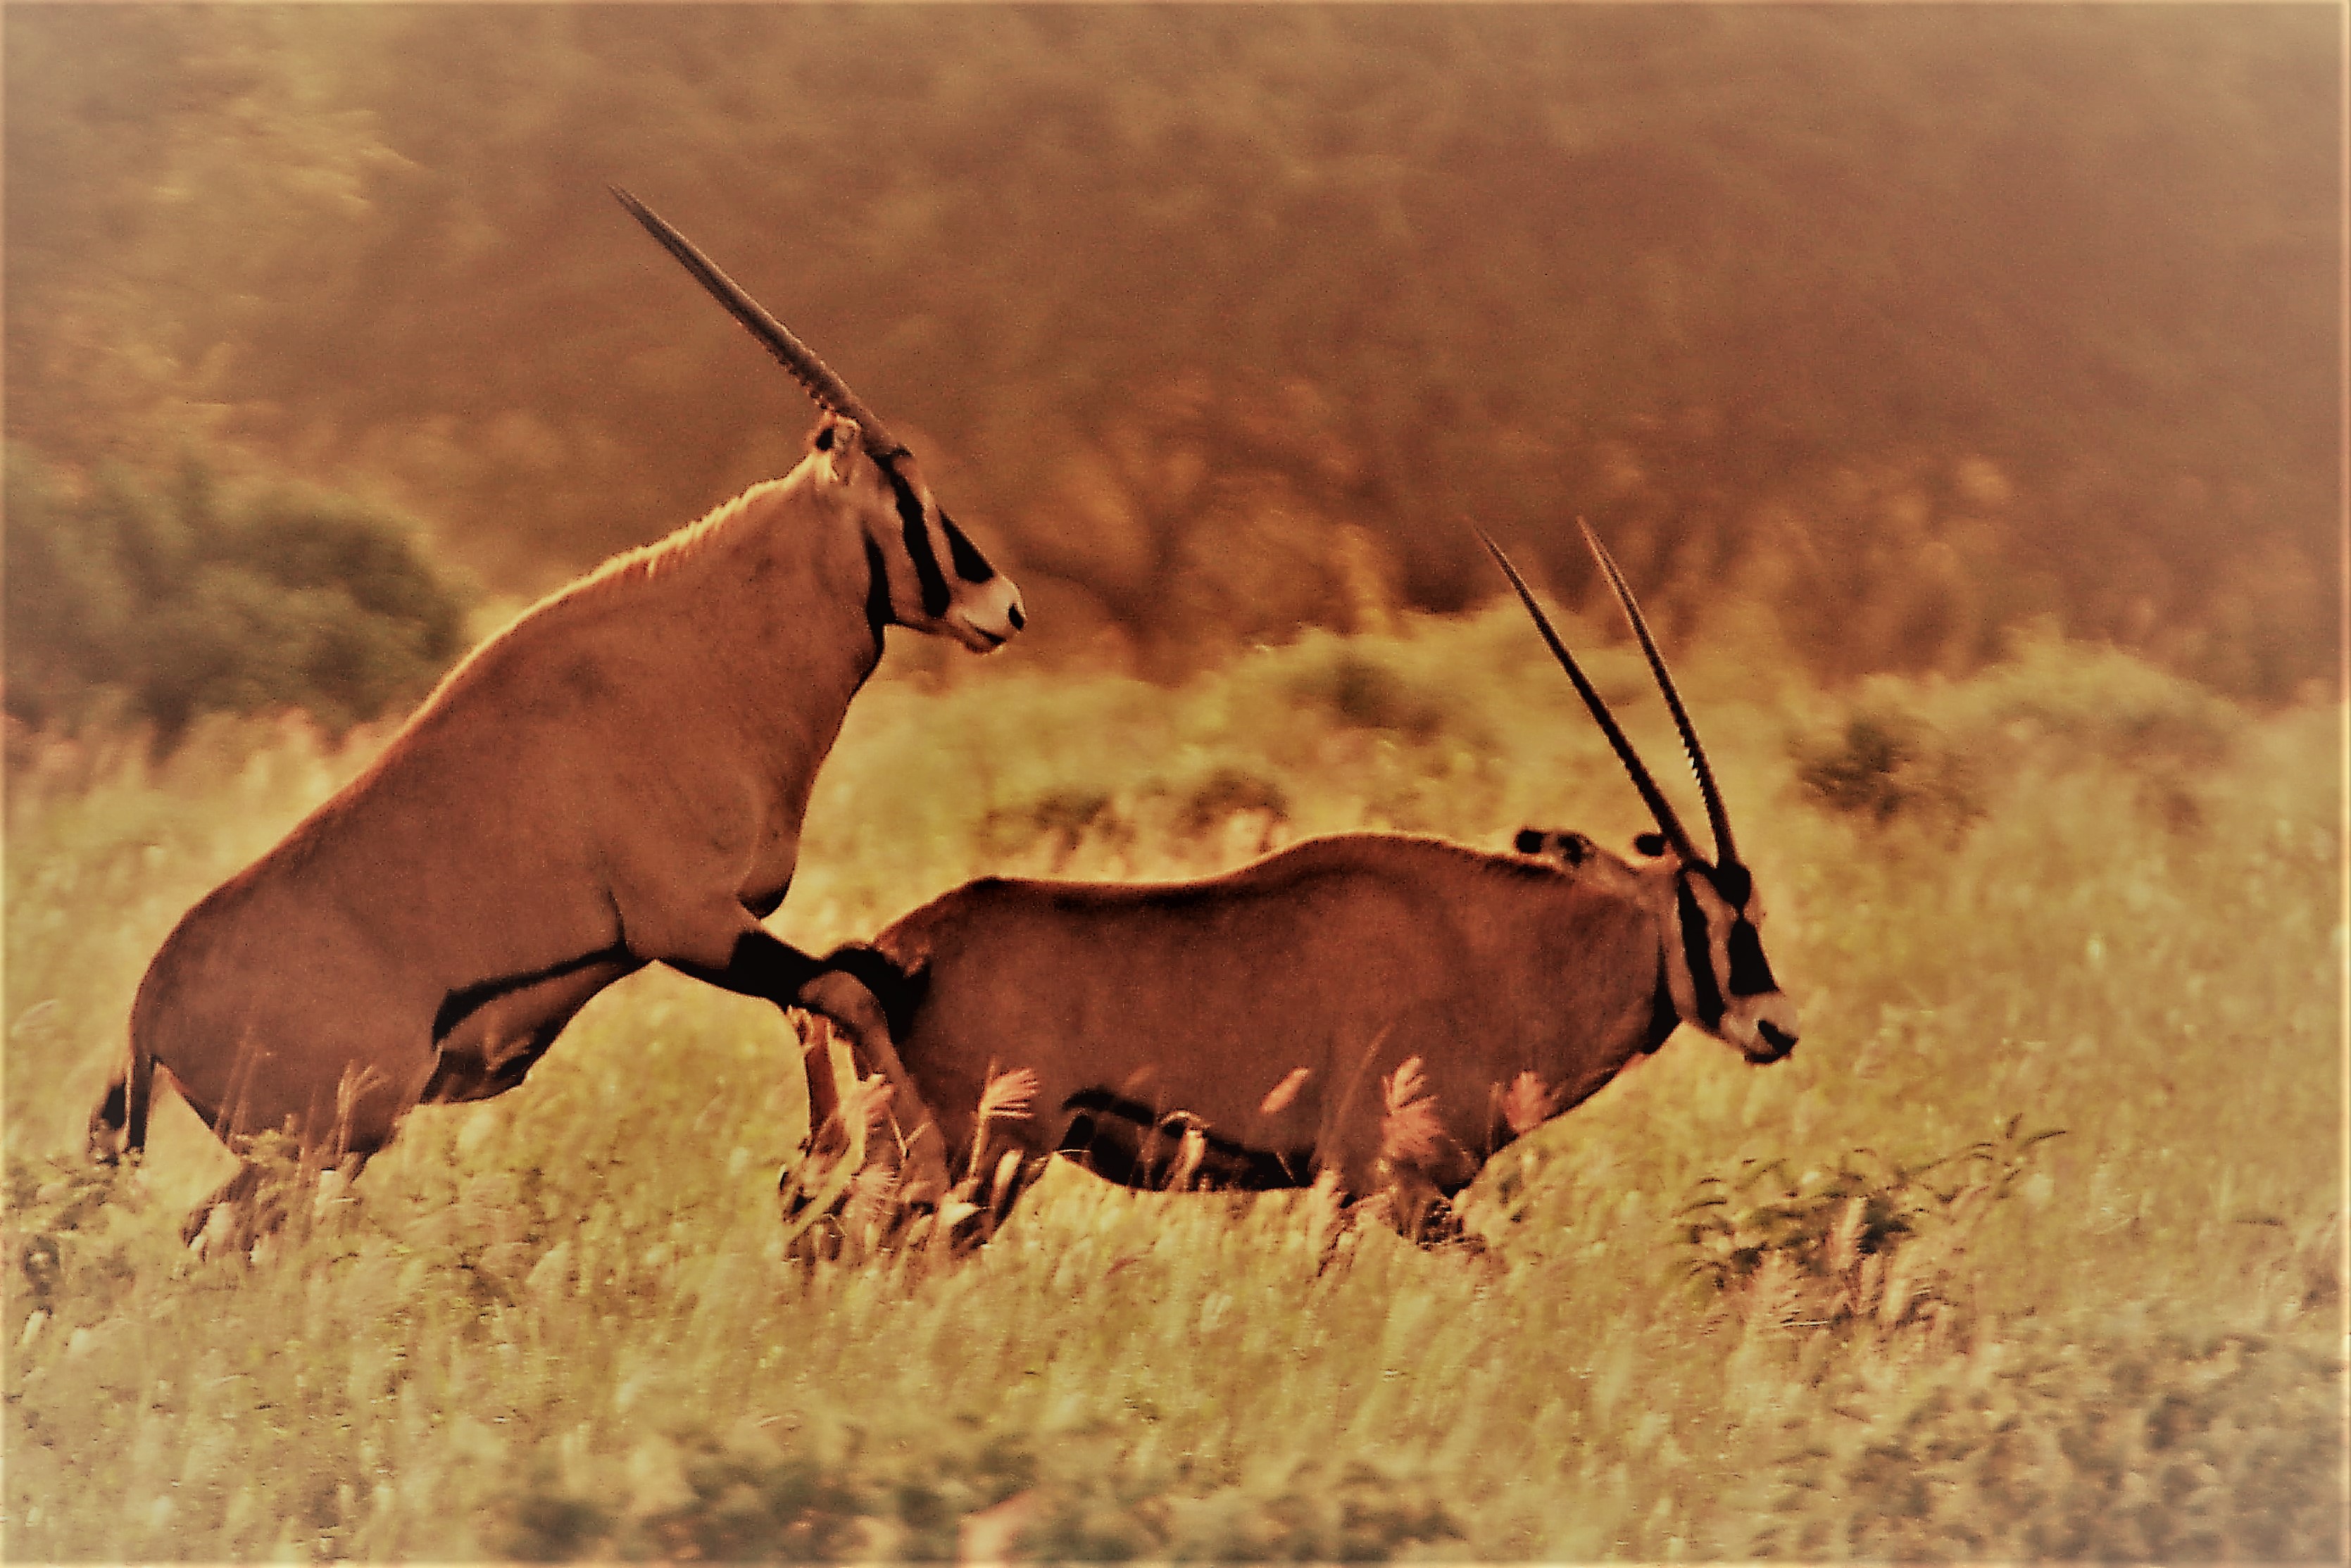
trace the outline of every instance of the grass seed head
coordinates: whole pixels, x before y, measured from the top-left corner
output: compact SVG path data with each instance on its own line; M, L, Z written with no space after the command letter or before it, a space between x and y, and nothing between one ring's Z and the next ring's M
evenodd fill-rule
M991 1073L985 1085L979 1105L979 1117L983 1122L997 1119L1026 1119L1030 1115L1040 1082L1035 1071L1024 1068L1003 1073Z
M1539 1075L1531 1071L1522 1071L1501 1094L1501 1108L1506 1122L1513 1134L1523 1136L1551 1119L1557 1112L1557 1092L1545 1084Z
M1427 1091L1418 1055L1407 1059L1383 1082L1386 1112L1383 1124L1381 1157L1392 1163L1416 1163L1436 1154L1442 1130L1435 1101Z
M1292 1103L1311 1074L1311 1069L1300 1067L1291 1071L1260 1102L1259 1114L1270 1117L1278 1114Z

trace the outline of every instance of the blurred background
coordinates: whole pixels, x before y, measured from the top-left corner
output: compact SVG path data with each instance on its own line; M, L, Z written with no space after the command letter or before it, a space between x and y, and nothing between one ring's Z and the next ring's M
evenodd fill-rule
M1570 603L1592 602L1572 519L1585 515L1612 543L1667 640L1738 631L1821 678L1978 668L2027 628L2112 641L2237 699L2268 703L2332 690L2339 659L2340 13L2320 6L13 6L5 17L8 710L20 727L128 716L171 732L204 710L298 701L339 724L410 699L498 612L794 464L812 419L799 391L626 218L605 188L625 183L695 237L915 444L942 499L1022 581L1035 624L1013 659L1175 679L1246 646L1481 602L1499 586L1462 521L1497 531Z

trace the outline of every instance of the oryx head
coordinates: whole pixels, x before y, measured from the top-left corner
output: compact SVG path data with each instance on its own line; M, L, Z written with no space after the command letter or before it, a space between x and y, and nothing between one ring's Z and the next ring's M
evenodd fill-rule
M1568 652L1515 568L1494 540L1479 532L1629 773L1661 831L1638 836L1635 848L1656 862L1661 888L1670 893L1658 908L1667 987L1682 1020L1738 1048L1751 1061L1771 1062L1789 1055L1800 1031L1794 1004L1779 988L1760 943L1762 905L1750 869L1740 862L1721 799L1698 737L1634 598L1612 559L1587 525L1583 536L1625 612L1678 729L1706 804L1715 852L1711 859L1700 852L1597 692ZM1541 852L1540 841L1522 852Z
M875 573L874 611L886 597L889 622L927 633L943 633L980 653L1000 646L1026 623L1019 592L936 503L912 454L830 368L667 222L617 185L612 192L633 216L799 381L823 414L810 440L811 460L820 482L837 488L863 523Z

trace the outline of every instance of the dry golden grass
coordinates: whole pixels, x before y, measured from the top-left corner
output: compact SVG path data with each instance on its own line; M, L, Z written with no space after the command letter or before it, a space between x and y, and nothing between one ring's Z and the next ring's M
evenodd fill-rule
M1334 1234L1321 1197L1127 1194L1058 1166L991 1246L959 1263L931 1249L795 1260L774 1185L807 1128L799 1037L771 1009L651 972L598 999L522 1089L482 1106L425 1110L352 1188L306 1191L267 1262L194 1261L175 1242L180 1211L223 1173L206 1134L172 1102L137 1175L93 1173L77 1152L145 958L185 904L265 845L357 763L295 727L217 726L160 769L125 750L26 741L8 796L5 1553L12 1558L949 1557L962 1542L1044 1558L2339 1558L2344 1554L2341 709L2246 716L2116 655L2045 643L1978 679L1827 694L1785 680L1765 649L1695 649L1676 663L1768 899L1774 967L1807 1010L1803 1047L1769 1070L1688 1034L1490 1166L1461 1211L1484 1254L1418 1250L1372 1227ZM1051 862L1074 874L1184 874L1322 829L1394 824L1499 845L1524 821L1627 837L1640 807L1518 620L1490 616L1261 653L1177 691L987 670L943 686L887 680L862 698L822 783L782 934L810 947L859 935L969 873ZM1356 666L1411 725L1318 699ZM1637 701L1637 671L1604 650L1592 663L1604 688ZM1889 762L1855 716L1897 717L1909 751ZM1635 738L1667 758L1670 732L1643 709ZM1412 1084L1390 1094L1407 1139Z

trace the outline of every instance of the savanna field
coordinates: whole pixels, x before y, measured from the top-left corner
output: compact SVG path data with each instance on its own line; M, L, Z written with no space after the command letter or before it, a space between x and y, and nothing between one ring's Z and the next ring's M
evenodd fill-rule
M160 761L140 743L14 737L6 824L5 1555L17 1561L596 1558L923 1559L969 1550L1062 1560L2335 1559L2345 1555L2342 707L2323 699L2253 709L2112 650L2030 636L1976 674L1820 686L1754 632L1669 648L1769 905L1773 967L1803 1010L1802 1045L1767 1069L1687 1030L1593 1100L1494 1160L1463 1210L1483 1249L1415 1249L1372 1225L1339 1236L1307 1198L1131 1194L1058 1167L992 1245L963 1263L920 1252L787 1260L775 1181L806 1124L797 1037L773 1009L648 972L598 998L519 1090L480 1106L423 1110L352 1188L316 1190L260 1259L191 1256L177 1226L229 1162L168 1094L142 1168L110 1176L78 1152L146 959L186 905L263 849L383 741L379 728L331 744L301 720L204 718ZM1581 828L1615 848L1645 825L1638 800L1515 607L1244 653L1174 686L1020 666L891 664L858 702L822 778L779 934L820 951L983 871L1143 878L1197 874L1317 831L1393 826L1500 849L1521 824ZM1652 763L1695 809L1653 690L1613 629L1567 625Z

